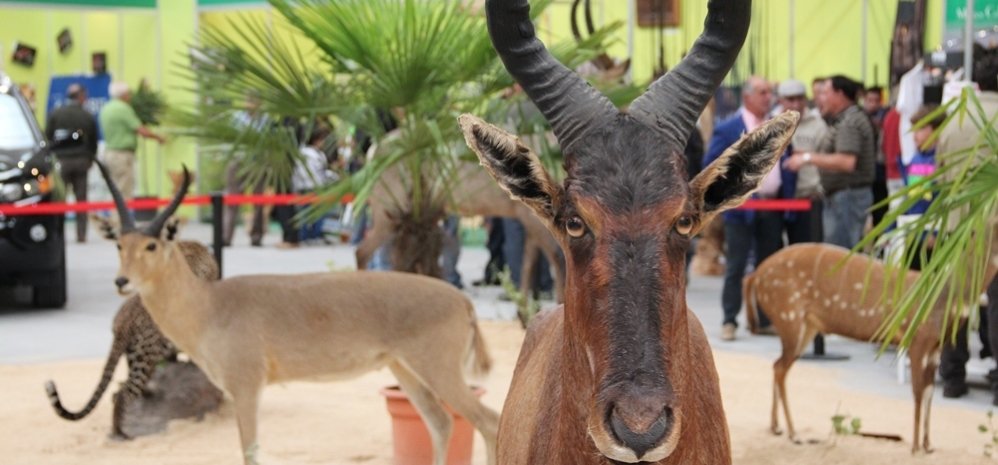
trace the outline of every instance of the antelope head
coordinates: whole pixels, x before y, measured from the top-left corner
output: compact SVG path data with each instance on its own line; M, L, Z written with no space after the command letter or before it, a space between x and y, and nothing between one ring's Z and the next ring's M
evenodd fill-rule
M185 165L183 169L184 176L182 184L169 205L152 220L144 229L140 230L136 227L134 218L128 209L119 189L111 178L104 164L98 161L97 163L114 200L120 220L120 231L117 235L117 247L119 251L120 265L119 274L115 281L119 294L130 295L150 285L156 277L172 269L169 265L170 261L177 257L182 258L182 252L174 246L173 239L176 227L175 223L168 224L168 220L180 205L190 184L190 175ZM165 239L161 237L165 225L168 230Z
M735 60L748 30L750 0L711 0L703 34L680 64L652 85L625 113L617 110L609 100L553 58L537 37L529 17L528 0L488 0L485 7L491 40L506 67L550 123L565 155L566 178L562 186L554 183L535 155L514 136L468 114L459 119L467 142L502 188L529 206L547 225L565 250L567 269L563 365L577 370L564 382L587 401L571 407L586 418L589 437L602 456L621 462L655 462L667 457L675 450L681 432L684 415L697 415L695 407L683 402L684 394L697 388L699 380L689 378L688 367L711 361L689 359L684 267L685 254L692 237L717 214L744 201L779 159L795 129L798 114L782 115L744 137L695 179L687 182L683 148L696 120Z

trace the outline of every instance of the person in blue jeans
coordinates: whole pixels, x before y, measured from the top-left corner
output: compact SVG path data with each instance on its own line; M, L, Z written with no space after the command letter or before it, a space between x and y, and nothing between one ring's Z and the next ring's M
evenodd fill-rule
M510 281L519 287L523 263L525 232L523 225L515 218L502 218L504 240L502 248L506 264L510 271ZM538 254L538 260L535 266L535 277L532 289L545 293L550 293L553 289L553 279L550 272L550 267L543 254Z

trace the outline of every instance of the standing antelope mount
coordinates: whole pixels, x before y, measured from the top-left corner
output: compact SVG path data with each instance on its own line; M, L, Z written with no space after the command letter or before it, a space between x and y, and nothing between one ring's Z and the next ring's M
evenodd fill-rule
M781 250L768 258L744 280L743 291L750 331L754 332L758 325L756 311L760 307L772 323L781 340L782 354L774 363L774 381L771 417L771 432L781 434L778 423L778 404L782 403L789 439L797 440L788 405L785 380L788 371L817 333L834 334L865 341L874 339L885 317L893 311L890 300L882 301L885 280L892 279L895 272L886 270L883 263L862 255L849 255L849 249L823 244L799 244ZM914 399L914 417L913 452L921 450L930 451L929 430L930 409L941 342L941 326L949 296L947 289L936 302L928 318L918 329L908 350ZM985 287L993 278L998 268L998 231L993 231L989 265L983 281ZM910 270L905 276L905 288L911 289L920 274ZM977 297L984 289L962 291Z
M434 465L444 465L453 422L442 401L469 420L484 435L490 465L494 465L498 415L480 403L464 380L462 368L469 364L478 375L488 372L490 361L471 303L463 293L441 280L412 274L383 272L374 273L356 272L241 276L218 281L201 280L189 269L176 243L158 238L164 223L182 201L190 181L189 175L169 206L144 231L137 231L122 198L103 165L99 165L123 220L119 241L120 271L115 283L122 294L138 293L158 327L207 374L210 380L233 398L245 464L256 463L258 403L264 385L288 381L348 378L388 366L429 428L434 451Z
M565 185L555 185L535 155L514 136L469 114L459 118L467 142L501 187L531 208L557 238L566 254L567 275L564 305L536 317L529 328L503 410L499 431L498 460L503 465L654 463L720 465L731 464L730 444L716 370L703 328L685 303L684 261L691 236L719 212L740 205L772 168L792 135L798 114L782 114L739 141L689 183L682 149L701 111L731 66L746 36L751 8L748 0L711 0L704 32L685 59L622 113L594 88L554 59L535 35L527 0L487 0L486 15L492 41L506 67L551 124L565 156Z

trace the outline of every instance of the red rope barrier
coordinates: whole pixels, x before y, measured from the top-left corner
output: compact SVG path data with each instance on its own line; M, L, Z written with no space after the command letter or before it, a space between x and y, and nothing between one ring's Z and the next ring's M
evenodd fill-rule
M59 202L34 204L22 206L17 206L10 204L0 204L0 215L11 216L44 215L74 212L75 213L91 211L114 210L116 207L113 201L63 203ZM224 195L224 205L241 205L245 204L260 205L282 205L311 202L315 195L303 195L280 194L276 195ZM159 198L155 199L133 199L126 203L131 210L149 210L158 208L169 204L172 199L166 198ZM201 195L203 196L187 196L182 205L209 205L211 201L211 196ZM343 199L344 203L352 200L352 196L348 196Z
M737 209L744 210L773 211L807 211L811 209L811 201L808 199L750 199Z
M112 201L63 203L45 203L22 206L16 206L9 204L0 205L0 215L11 216L34 215L45 215L74 212L75 213L91 211L112 210L116 208ZM281 194L277 195L224 195L224 205L241 205L245 204L260 205L282 205L311 202L315 195L302 195ZM811 208L810 199L772 200L750 199L738 208L744 210L785 211L805 211ZM169 204L172 199L164 198L156 199L134 199L127 202L128 207L134 210L149 210L158 208ZM187 196L183 202L184 205L210 205L210 196L202 195L200 196ZM353 196L347 196L340 200L344 203L352 202Z

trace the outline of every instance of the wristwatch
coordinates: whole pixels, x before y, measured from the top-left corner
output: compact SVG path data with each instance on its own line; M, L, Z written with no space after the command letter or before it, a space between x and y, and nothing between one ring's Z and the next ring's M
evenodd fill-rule
M810 152L806 152L802 155L802 159L804 163L810 163L812 159L812 155Z

